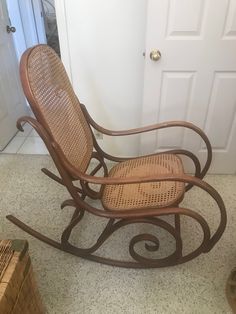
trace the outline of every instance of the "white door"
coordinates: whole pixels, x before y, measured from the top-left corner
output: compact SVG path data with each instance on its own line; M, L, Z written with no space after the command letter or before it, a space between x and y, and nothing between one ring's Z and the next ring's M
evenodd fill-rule
M15 134L17 131L16 126L16 122L17 118L28 113L27 108L25 98L24 98L19 77L19 69L14 46L13 42L12 33L8 33L6 29L7 25L10 25L6 4L4 0L0 1L0 71L0 150L2 150L7 144Z
M213 160L211 172L218 173L235 173L236 167L236 121L235 117L236 109L236 0L148 0L148 6L144 90L144 97L142 119L144 125L170 120L186 120L194 123L203 129L207 134L213 146ZM196 137L191 135L191 132L176 128L170 131L165 129L157 133L147 134L141 137L142 153L157 151L178 147L192 149L203 161L205 153L205 148L200 140ZM149 54L154 49L161 51L161 58L155 62L150 59Z

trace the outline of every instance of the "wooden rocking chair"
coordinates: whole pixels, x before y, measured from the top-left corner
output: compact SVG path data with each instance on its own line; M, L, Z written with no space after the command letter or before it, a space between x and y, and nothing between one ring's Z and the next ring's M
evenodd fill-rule
M47 176L60 184L65 186L71 195L71 199L63 202L61 207L74 206L75 211L68 225L62 233L60 243L39 233L11 215L7 216L9 220L36 238L56 248L84 258L106 264L126 267L141 268L160 267L180 264L188 261L203 253L209 252L220 238L225 229L226 223L226 213L224 204L221 197L215 189L202 180L209 168L212 157L212 150L209 140L202 130L190 123L179 121L167 122L125 131L110 131L96 124L87 111L84 105L79 102L73 90L62 63L54 51L46 45L38 45L24 52L21 60L20 71L24 92L36 118L28 117L21 117L17 122L18 129L23 131L22 123L27 122L36 130L43 140L59 172L59 177L45 168L41 169ZM198 159L194 154L186 150L179 149L135 158L122 158L109 155L100 148L93 134L91 127L109 136L123 136L167 128L182 127L195 131L205 143L208 153L206 163L202 169ZM133 237L129 243L129 250L132 260L122 260L112 259L100 256L95 253L111 235L115 234L117 230L125 226L140 223L151 225L165 230L174 238L176 250L167 257L155 258L150 258L150 253L159 249L159 240L156 235L148 233L142 233ZM220 222L214 234L211 233L208 223L198 212L179 206L185 194L194 186L206 191L216 202L220 211ZM72 230L82 219L85 211L98 217L107 218L107 224L94 245L88 248L80 248L72 245L69 241ZM195 220L201 227L203 234L203 238L198 248L184 256L181 234L181 216L188 216ZM184 172L180 154L189 157L195 165L195 176L188 176ZM145 249L150 252L146 257L137 251L136 244L145 241ZM100 201L104 209L93 207L86 202L87 197ZM96 159L98 164L89 174L86 172L92 159ZM104 159L117 163L109 172ZM172 215L175 223L171 224L160 217ZM95 184L100 187L99 191L95 191L89 184ZM103 168L104 176L95 176L97 172Z

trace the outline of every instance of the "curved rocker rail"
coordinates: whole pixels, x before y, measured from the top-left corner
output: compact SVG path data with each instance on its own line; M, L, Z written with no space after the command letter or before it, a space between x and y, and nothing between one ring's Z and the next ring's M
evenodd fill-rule
M69 243L67 237L62 237L62 241L60 242L55 241L41 234L28 226L13 216L10 215L6 217L13 223L34 237L56 248L80 257L90 260L110 265L122 267L135 268L151 268L171 266L186 262L197 256L204 251L206 244L210 237L210 233L209 228L206 222L200 215L183 208L175 208L181 211L183 215L195 218L202 228L204 236L203 240L199 247L191 253L183 257L182 256L182 241L179 234L173 226L158 218L152 218L122 219L114 223L114 220L110 220L95 244L91 248L85 249L77 248ZM135 223L139 223L155 225L169 232L176 241L176 250L166 258L154 259L144 257L135 251L135 245L141 242L145 241L145 249L152 252L159 250L159 241L157 237L151 234L140 234L135 236L130 240L129 247L130 256L136 261L123 261L106 258L91 254L94 252L116 231L120 228Z
M170 208L148 209L144 212L139 210L125 211L115 211L109 212L92 207L79 198L75 200L68 200L63 203L62 207L69 205L77 207L69 224L62 233L61 242L55 241L45 236L34 230L13 216L7 216L8 219L22 229L40 240L54 247L80 257L105 264L123 267L138 268L151 268L169 266L184 263L196 257L202 253L208 252L220 238L225 229L226 223L226 213L223 201L217 191L208 184L198 179L186 176L180 177L171 176L169 177L157 178L153 181L169 181L173 180L195 185L204 190L216 201L220 210L221 218L220 223L215 233L211 236L209 227L205 219L199 214L191 209L183 208ZM125 226L138 223L142 223L156 226L165 230L175 239L176 249L173 253L166 257L157 259L153 258L148 258L138 253L135 248L138 243L145 242L145 249L151 252L156 252L159 248L159 240L155 235L147 233L135 235L130 241L129 246L129 252L134 261L122 261L103 257L93 254L114 232ZM100 217L104 217L109 218L107 225L99 237L96 243L91 247L86 249L73 246L69 243L69 239L72 229L83 219L84 211L87 211ZM182 245L180 225L180 215L190 217L196 221L201 226L203 234L203 239L200 245L192 252L184 256L182 254ZM159 218L164 215L174 215L175 219L175 227ZM112 182L107 184L120 184ZM145 181L149 181L150 178Z

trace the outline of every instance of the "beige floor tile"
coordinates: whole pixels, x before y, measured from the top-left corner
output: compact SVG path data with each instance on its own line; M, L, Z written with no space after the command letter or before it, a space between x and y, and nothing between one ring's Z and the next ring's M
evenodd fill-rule
M48 152L45 145L41 139L42 138L36 137L28 137L25 141L21 148L17 151L17 154L48 154Z
M23 125L24 132L19 131L16 136L19 137L26 137L31 133L32 129L32 127L28 124L24 124L26 125Z
M2 153L15 154L19 149L21 147L25 140L25 137L14 137L11 141L3 151Z
M39 137L39 134L35 131L37 130L32 129L31 133L30 131L29 137Z

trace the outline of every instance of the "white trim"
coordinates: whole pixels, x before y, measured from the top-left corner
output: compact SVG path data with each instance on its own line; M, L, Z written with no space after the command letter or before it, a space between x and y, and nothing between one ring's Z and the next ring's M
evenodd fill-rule
M72 73L71 68L71 62L69 46L69 42L67 24L67 20L66 9L65 5L66 1L64 0L55 0L55 7L57 23L59 39L59 41L61 56L63 63L66 69L68 75L73 85Z
M39 43L43 43L46 44L47 42L45 30L44 21L42 13L42 5L41 1L37 0L32 0L32 5L34 18L35 24L38 40Z
M27 47L30 47L34 45L38 44L38 38L36 30L35 22L33 13L33 9L31 0L26 0L22 1L19 1L19 4L21 16L24 32L26 44Z
M21 17L19 5L19 1L11 0L7 0L7 4L9 16L11 21L11 25L15 27L16 31L13 35L14 44L18 60L19 62L22 54L26 49L27 48L25 38L22 22Z

